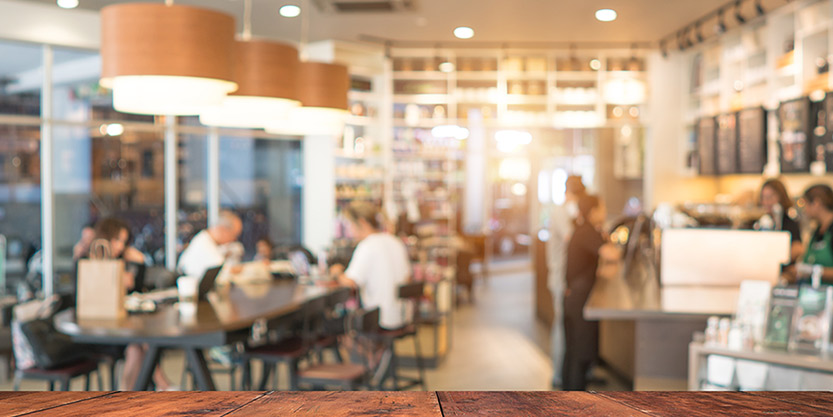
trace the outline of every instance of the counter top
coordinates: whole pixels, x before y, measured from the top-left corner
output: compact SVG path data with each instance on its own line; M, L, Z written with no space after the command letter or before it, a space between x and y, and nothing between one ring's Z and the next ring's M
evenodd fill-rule
M833 394L813 392L743 393L737 392L407 392L77 392L2 392L0 396L0 415L15 416L30 413L39 416L115 416L140 414L145 417L169 415L234 416L261 415L300 416L341 416L364 415L424 416L572 416L602 415L609 416L695 416L734 415L775 415L808 416L828 415L833 405Z
M713 315L722 316L731 316L735 310L739 289L735 287L701 286L667 286L660 288L656 285L645 285L638 291L634 291L623 281L619 279L606 280L599 279L593 289L584 308L584 317L589 320L631 320L654 319L693 319L706 318Z

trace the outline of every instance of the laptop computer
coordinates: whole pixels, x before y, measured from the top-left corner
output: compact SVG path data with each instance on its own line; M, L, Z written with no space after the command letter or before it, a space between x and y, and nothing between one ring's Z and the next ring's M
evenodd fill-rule
M219 275L224 265L221 265L216 267L207 269L199 284L197 301L207 300L207 295L214 287L216 279Z

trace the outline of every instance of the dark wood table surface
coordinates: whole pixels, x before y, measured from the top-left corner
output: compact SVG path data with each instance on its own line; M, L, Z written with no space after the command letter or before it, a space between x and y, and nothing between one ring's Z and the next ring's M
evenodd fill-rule
M41 416L181 416L246 416L251 415L282 416L445 416L679 416L683 417L748 416L833 416L833 394L817 392L762 392L750 393L728 392L416 392L121 392L1 392L0 397L0 416L36 415Z
M195 314L184 314L176 304L162 304L154 314L132 314L121 320L78 320L73 309L57 314L55 321L56 328L80 343L107 345L124 345L132 343L148 344L148 350L134 390L148 390L153 370L159 362L162 349L183 349L186 354L186 360L200 390L215 390L202 349L233 344L247 339L251 326L259 320L277 319L297 310L305 301L328 294L332 288L297 284L292 281L277 281L273 283L234 286L209 294L209 301L202 301L197 304Z

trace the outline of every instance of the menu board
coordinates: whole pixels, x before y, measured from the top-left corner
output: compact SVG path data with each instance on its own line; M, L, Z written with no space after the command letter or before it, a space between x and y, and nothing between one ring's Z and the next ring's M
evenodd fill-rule
M738 170L738 165L737 161L738 153L737 113L719 115L717 118L717 129L716 156L717 172L720 174L735 174Z
M814 162L819 161L825 162L827 168L827 172L833 172L833 94L828 93L826 99L819 103L814 103L813 113L814 117L813 146L811 157Z
M766 126L767 124L766 111L761 107L742 110L738 114L738 150L739 168L737 172L747 174L761 174L767 161L767 143Z
M699 121L697 133L699 164L699 171L700 175L716 175L715 145L716 127L715 118L704 118Z
M781 173L789 173L808 172L810 160L810 144L809 140L810 132L810 103L807 97L781 103L778 112Z

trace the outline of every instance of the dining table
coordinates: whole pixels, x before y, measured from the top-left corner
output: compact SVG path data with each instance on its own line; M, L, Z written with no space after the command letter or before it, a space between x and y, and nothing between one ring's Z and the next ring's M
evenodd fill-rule
M142 391L151 389L153 371L158 366L163 350L177 349L184 351L186 365L193 375L198 390L213 391L215 387L203 350L209 348L233 345L247 341L255 324L273 322L296 312L305 302L329 294L334 287L321 285L297 283L291 280L276 280L271 282L224 286L208 293L206 299L195 302L177 302L159 303L155 312L131 314L119 319L100 319L78 318L74 309L68 309L55 316L55 326L57 330L70 336L77 343L96 345L118 345L141 344L147 347L139 375L132 389Z

